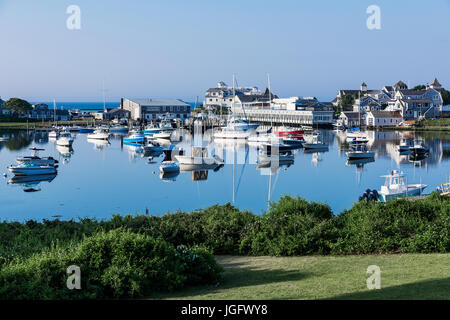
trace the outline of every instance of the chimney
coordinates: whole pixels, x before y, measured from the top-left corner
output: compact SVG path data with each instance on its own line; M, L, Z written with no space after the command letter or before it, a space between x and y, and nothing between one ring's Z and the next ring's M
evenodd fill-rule
M123 109L123 96L121 99L120 108Z

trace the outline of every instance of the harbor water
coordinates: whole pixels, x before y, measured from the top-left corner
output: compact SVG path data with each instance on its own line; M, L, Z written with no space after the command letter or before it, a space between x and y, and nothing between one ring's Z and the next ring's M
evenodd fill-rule
M148 214L160 215L167 212L190 211L217 204L231 203L239 208L261 213L268 208L268 201L276 201L283 195L299 196L308 200L328 203L336 215L351 206L366 189L379 189L385 181L379 177L397 169L407 174L409 183L427 183L426 193L433 191L438 185L447 181L450 170L450 133L416 133L415 138L421 138L430 149L430 155L421 161L414 161L407 155L399 155L398 148L402 138L414 138L413 132L395 131L368 131L370 149L375 152L375 161L367 163L349 163L345 152L348 148L344 134L322 129L321 133L329 151L308 153L301 149L296 150L294 159L291 163L262 166L258 159L257 146L244 142L230 142L214 143L209 135L183 135L181 141L172 143L190 152L190 147L202 145L225 161L225 165L211 170L181 171L178 175L167 177L161 176L159 169L163 156L155 157L150 163L147 156L123 144L123 136L110 136L109 143L87 140L86 134L76 133L72 149L68 150L56 146L55 142L50 140L47 132L5 131L0 132L0 166L0 219L12 221L51 219L56 217L63 219L94 217L101 219L109 218L114 214ZM59 161L58 175L41 181L15 180L6 167L14 163L17 157L30 154L30 147L42 148L40 156L52 156Z

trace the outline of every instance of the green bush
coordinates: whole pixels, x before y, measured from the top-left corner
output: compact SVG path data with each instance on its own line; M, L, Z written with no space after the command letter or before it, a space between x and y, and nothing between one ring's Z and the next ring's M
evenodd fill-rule
M189 249L187 248L179 249L160 239L155 239L147 235L128 232L121 229L106 232L100 232L91 237L84 238L78 247L69 249L53 247L24 259L15 259L3 266L0 270L0 296L4 299L65 299L138 297L148 295L155 291L172 291L191 284L215 284L220 278L221 268L217 265L212 254L207 250L200 248ZM67 275L66 270L69 265L78 265L81 270L81 290L69 290L66 286Z
M338 233L338 239L330 245L332 253L339 254L364 253L393 252L450 252L449 240L449 233L450 201L435 193L424 200L416 201L401 199L395 199L385 203L372 203L360 202L356 204L349 210L345 211L334 219L334 224Z
M333 215L329 206L308 201L298 198L293 198L289 196L285 196L276 204L271 203L270 211L248 226L241 242L240 249L242 253L254 255L302 255L316 253L326 253L328 250L327 242L331 235L329 233L330 229L329 221Z

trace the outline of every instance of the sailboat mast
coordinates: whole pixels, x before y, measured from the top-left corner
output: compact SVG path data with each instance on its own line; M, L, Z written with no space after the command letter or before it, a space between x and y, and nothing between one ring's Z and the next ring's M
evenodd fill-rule
M268 83L269 99L269 110L271 107L271 88L270 79L270 75L268 72L267 77ZM273 122L272 117L270 117L271 121L271 127L273 127Z
M105 85L103 80L103 100L104 108L104 112L106 112L106 104L105 89Z
M56 102L55 98L53 102L54 106L54 123L56 123Z

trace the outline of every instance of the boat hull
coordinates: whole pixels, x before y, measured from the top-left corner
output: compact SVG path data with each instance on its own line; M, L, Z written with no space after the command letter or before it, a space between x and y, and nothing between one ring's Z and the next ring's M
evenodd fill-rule
M42 167L44 166L38 167L40 166L32 167L19 167L21 166L15 167L11 166L7 168L10 172L18 176L22 176L41 175L56 174L57 172L56 168L52 166Z
M374 158L375 154L374 152L347 152L347 157L350 159L363 159Z
M409 184L408 189L407 193L406 191L395 193L386 194L381 192L382 191L378 191L380 199L380 201L387 201L391 199L398 198L410 197L414 196L418 196L423 193L423 190L428 186L426 185L410 185Z

